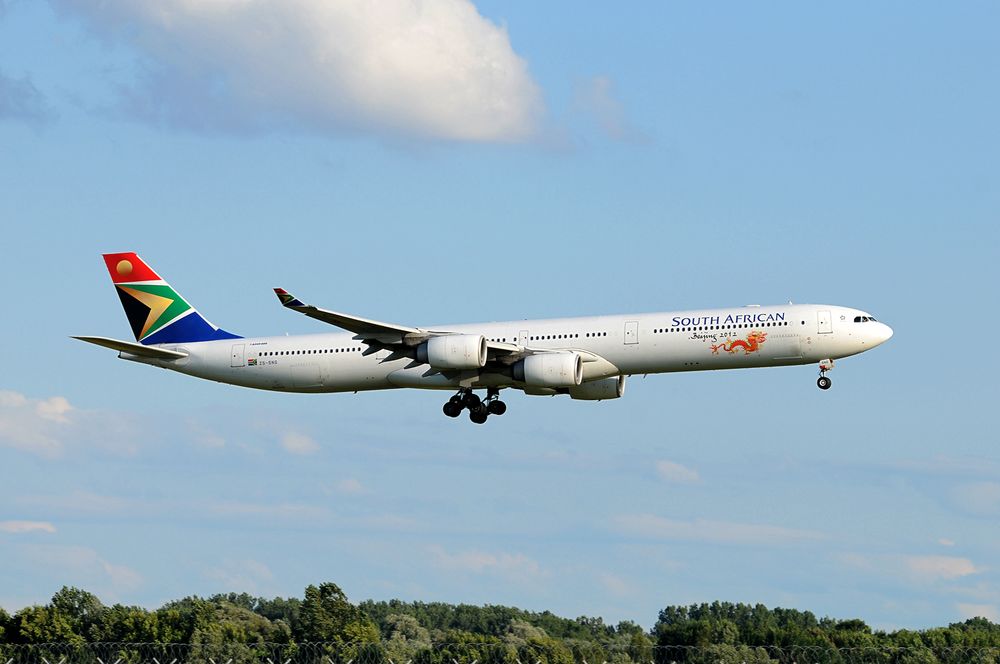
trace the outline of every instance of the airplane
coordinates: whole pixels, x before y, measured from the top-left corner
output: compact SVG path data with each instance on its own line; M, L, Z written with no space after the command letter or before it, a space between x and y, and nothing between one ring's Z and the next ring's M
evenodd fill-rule
M134 252L104 254L103 258L135 337L135 342L92 336L72 337L117 351L120 358L222 383L266 390L307 393L350 392L402 388L412 388L456 391L443 407L444 414L453 418L468 410L470 420L478 425L508 410L499 393L504 389L519 390L529 395L568 395L571 399L597 401L622 397L627 375L818 364L818 388L828 390L832 384L828 374L835 360L865 352L887 341L894 331L865 311L842 306L795 304L665 312L418 327L382 322L310 306L281 288L273 289L284 307L343 330L335 333L288 336L244 337L212 325Z

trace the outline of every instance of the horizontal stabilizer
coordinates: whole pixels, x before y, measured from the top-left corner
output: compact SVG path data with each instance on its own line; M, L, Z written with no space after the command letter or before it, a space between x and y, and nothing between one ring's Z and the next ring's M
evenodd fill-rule
M74 336L72 338L133 355L165 360L174 360L187 357L186 353L166 349L142 344L103 337L81 336Z

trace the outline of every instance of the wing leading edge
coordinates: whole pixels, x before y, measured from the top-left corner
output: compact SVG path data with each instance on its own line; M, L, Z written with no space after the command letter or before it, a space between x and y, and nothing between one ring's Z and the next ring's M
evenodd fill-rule
M417 345L432 335L427 331L416 328L386 323L323 309L302 302L294 296L281 288L275 288L274 291L284 307L291 309L310 317L355 333L359 339L376 341L385 344L403 344L409 346Z
M376 321L338 312L330 311L306 304L282 288L275 288L274 291L283 306L313 318L355 333L356 338L369 344L369 352L386 349L398 352L414 348L433 336L458 334L454 332L430 330ZM598 355L586 350L566 348L566 349L533 348L516 344L486 340L490 359L505 364L511 364L528 355L543 353L574 352L579 353L584 363L600 362L607 363L605 359Z

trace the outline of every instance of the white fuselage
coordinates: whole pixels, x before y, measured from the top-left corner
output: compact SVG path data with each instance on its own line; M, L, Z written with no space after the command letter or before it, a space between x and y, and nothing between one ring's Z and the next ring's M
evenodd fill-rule
M436 326L428 329L483 335L490 340L538 349L579 350L604 358L584 364L584 382L612 376L807 364L854 355L881 344L893 334L890 328L858 310L835 305L786 305L703 310ZM188 357L171 361L151 359L122 353L121 357L224 383L260 389L296 392L342 392L406 387L436 389L514 387L531 392L505 372L474 371L438 373L410 358L392 356L390 350L374 350L350 332L325 334L262 337L166 345L161 347L186 353Z

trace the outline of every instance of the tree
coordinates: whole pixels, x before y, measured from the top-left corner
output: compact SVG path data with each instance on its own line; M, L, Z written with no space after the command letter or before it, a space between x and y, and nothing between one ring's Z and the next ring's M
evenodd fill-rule
M277 597L270 599L258 598L254 611L272 621L281 621L288 625L293 633L300 633L300 614L302 602L299 598L284 598Z
M710 645L701 649L686 660L692 664L777 664L777 660L772 660L766 649L760 647L754 648L746 646L723 645Z
M98 598L91 593L72 587L63 586L52 598L50 606L68 619L77 633L83 635L87 633L90 627L100 620L105 608Z
M420 651L429 650L432 645L429 631L421 625L414 616L401 614L392 614L387 617L383 629L383 635L388 637L384 644L386 656L394 662L401 663L415 659Z
M303 640L329 643L340 657L349 658L353 652L344 646L378 642L380 632L370 618L349 602L341 589L335 583L324 583L319 586L309 585L305 591L305 598L300 609L300 622L301 634L297 635Z
M84 637L74 631L72 622L68 617L52 607L32 606L21 610L14 617L17 633L15 637L17 643L67 643L76 645L85 643Z
M100 620L92 624L87 631L88 640L95 642L149 643L159 640L157 615L149 612L139 607L129 607L117 604L102 611Z
M542 629L522 620L512 620L509 625L506 633L503 638L505 642L516 647L522 646L533 640L539 640L548 638L548 634Z

